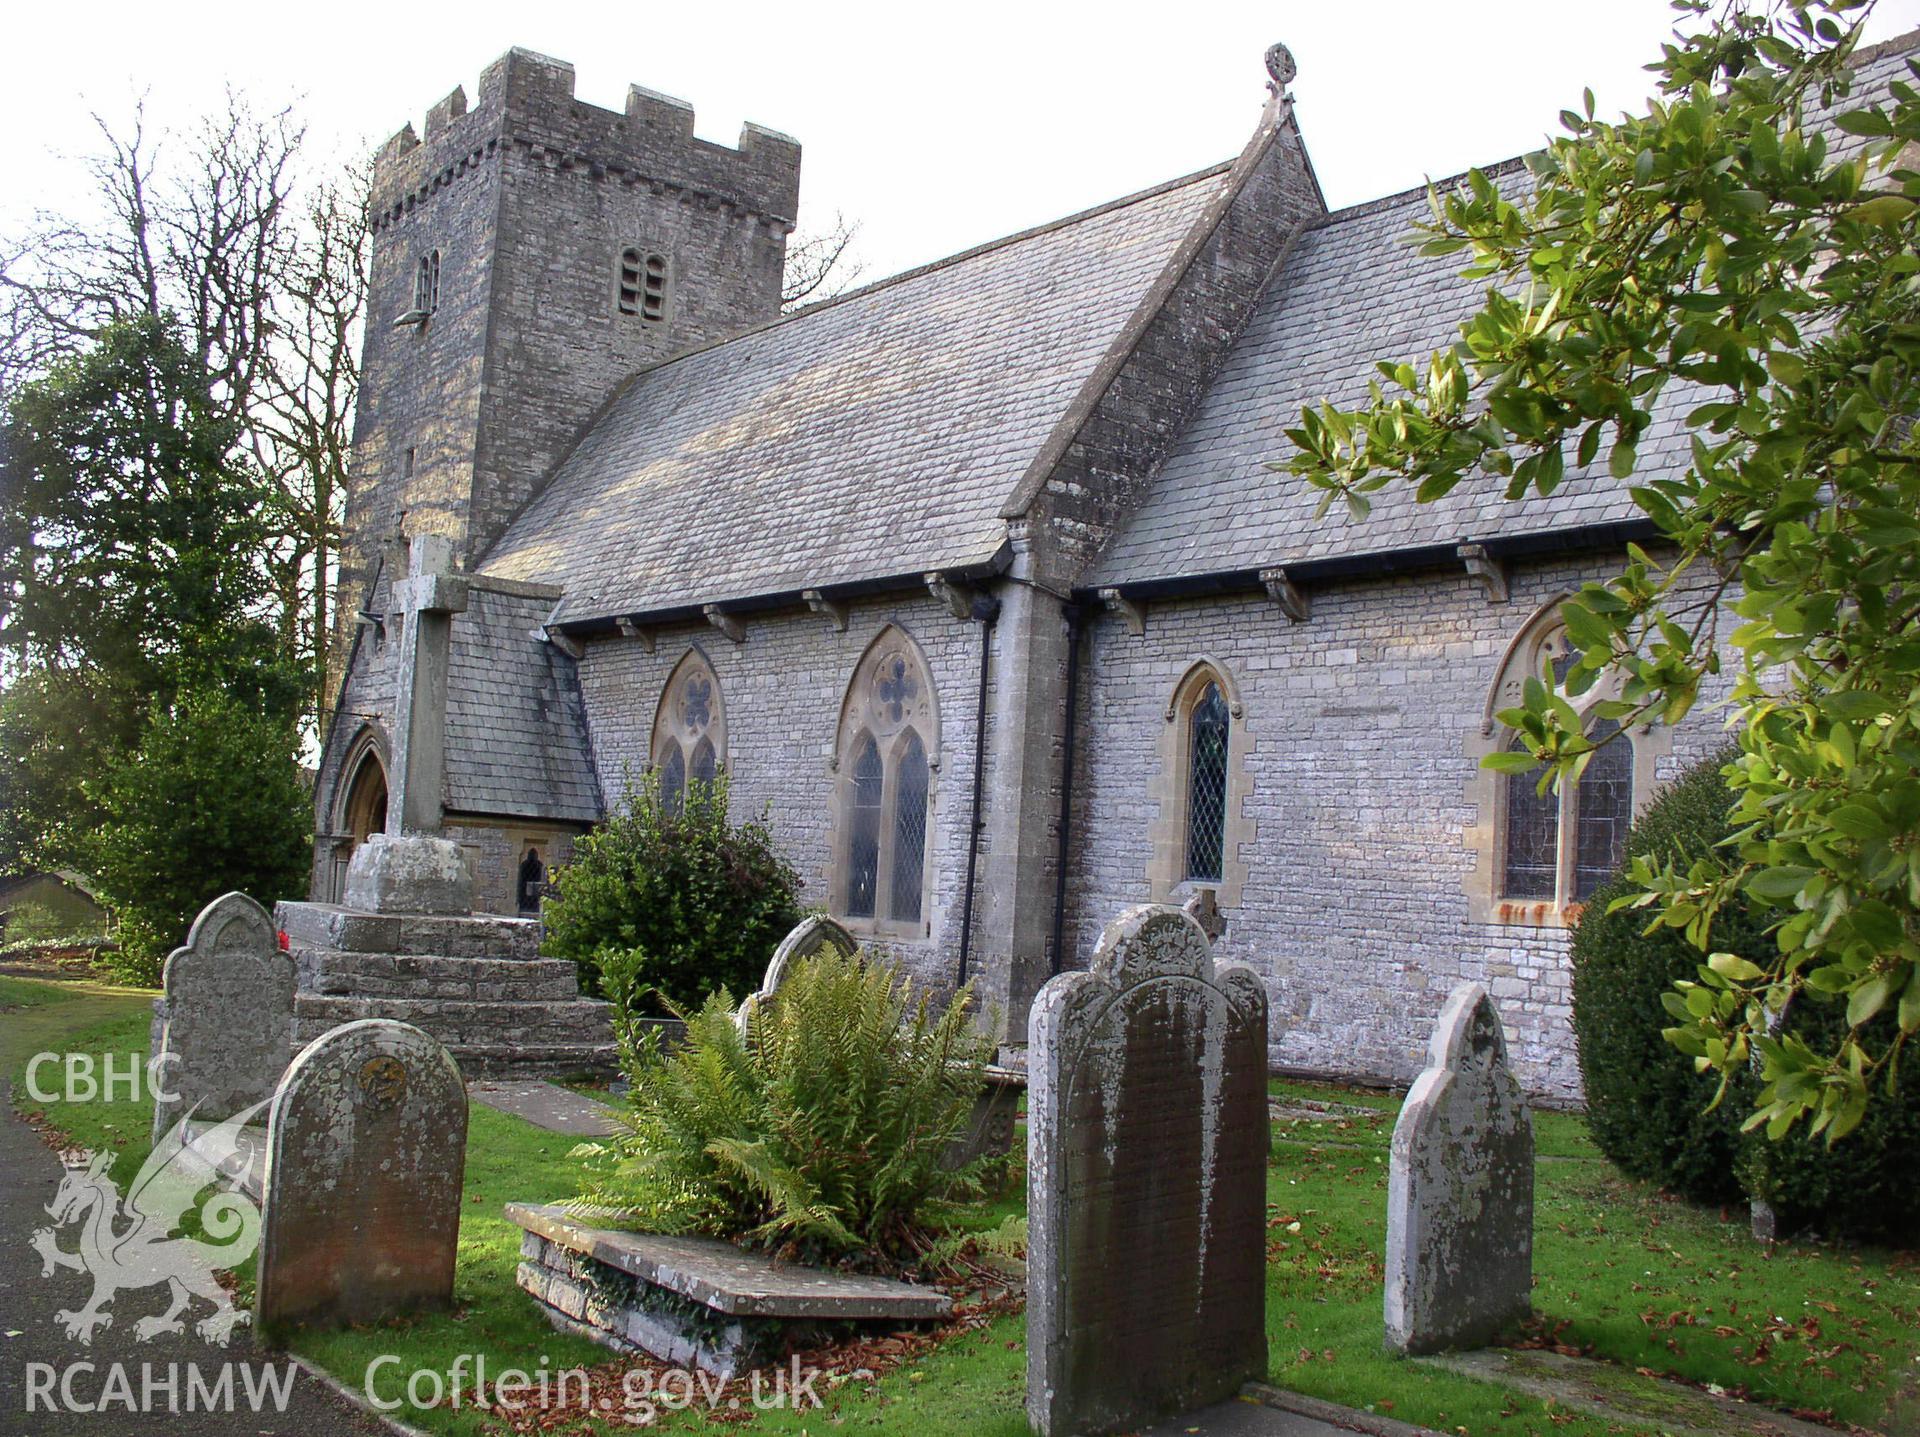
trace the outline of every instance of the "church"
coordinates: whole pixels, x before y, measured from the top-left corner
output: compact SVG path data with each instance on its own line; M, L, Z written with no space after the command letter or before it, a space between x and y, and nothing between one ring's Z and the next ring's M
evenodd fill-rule
M1416 358L1452 342L1481 289L1407 241L1428 207L1424 188L1330 212L1293 111L1290 56L1273 48L1266 108L1237 158L785 315L781 272L798 202L800 146L750 123L732 148L698 139L687 104L634 86L621 112L576 100L571 66L515 49L385 144L373 171L371 295L341 575L336 704L318 775L313 900L337 903L354 848L387 825L397 748L431 760L407 797L404 825L457 841L473 868L477 911L534 915L545 876L645 771L670 795L725 770L736 816L764 814L804 893L918 978L946 989L970 981L1017 1046L1039 984L1089 960L1102 926L1127 904L1182 903L1270 988L1272 1066L1291 1072L1405 1082L1453 985L1480 979L1500 1002L1517 1071L1542 1098L1577 1101L1580 1081L1569 1022L1569 924L1616 865L1635 808L1721 739L1715 715L1630 732L1559 795L1481 769L1521 682L1565 650L1557 604L1652 532L1605 473L1573 473L1550 500L1512 503L1489 478L1426 506L1390 489L1365 520L1316 512L1320 494L1276 469L1302 405L1361 399L1378 357ZM449 637L427 682L402 674L402 594L444 593ZM1674 395L1641 443L1642 456L1685 453L1684 403ZM454 585L414 572L438 554ZM1500 183L1525 183L1514 160L1489 171Z

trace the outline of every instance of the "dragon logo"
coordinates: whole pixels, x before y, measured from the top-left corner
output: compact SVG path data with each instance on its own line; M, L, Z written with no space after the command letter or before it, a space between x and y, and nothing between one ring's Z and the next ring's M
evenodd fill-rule
M134 1325L140 1341L184 1331L182 1316L196 1296L213 1304L214 1311L194 1326L199 1337L225 1346L234 1327L249 1320L250 1314L236 1309L214 1273L242 1264L258 1246L262 1221L258 1205L234 1189L257 1155L257 1137L244 1131L246 1123L268 1104L264 1101L215 1124L193 1129L191 1110L171 1129L145 1160L124 1198L111 1179L112 1152L85 1152L69 1167L47 1211L56 1225L39 1229L31 1242L43 1259L43 1277L61 1267L90 1274L95 1285L85 1308L55 1314L68 1336L85 1345L114 1319L106 1309L117 1292L166 1284L171 1303L164 1314L147 1316ZM79 1246L71 1253L57 1246L57 1231L71 1225L79 1226ZM201 1236L181 1235L181 1223L196 1215Z

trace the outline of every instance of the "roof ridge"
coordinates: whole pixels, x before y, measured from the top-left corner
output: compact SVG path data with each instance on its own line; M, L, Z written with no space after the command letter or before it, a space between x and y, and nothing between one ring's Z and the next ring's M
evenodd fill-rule
M654 373L679 362L780 327L821 312L1045 234L1055 232L1227 172L1234 162L1228 160L1085 209L975 246L877 280L873 282L674 353L653 364L635 371L618 388L623 390L641 375Z

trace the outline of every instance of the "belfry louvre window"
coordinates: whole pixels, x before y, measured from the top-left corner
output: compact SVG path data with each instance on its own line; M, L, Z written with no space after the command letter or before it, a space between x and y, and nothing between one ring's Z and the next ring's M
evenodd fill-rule
M652 762L662 808L671 813L682 812L690 783L713 784L725 762L725 721L718 680L704 652L692 646L676 666L665 686L656 712L651 745Z
M649 321L663 320L667 313L669 271L666 256L629 246L620 253L617 308L622 315L636 316Z
M842 918L869 925L874 932L920 937L926 933L929 816L931 811L936 723L931 680L917 649L902 631L890 626L876 639L856 669L843 705L837 753L838 784L833 905Z
M1229 708L1217 682L1207 682L1195 702L1189 719L1188 786L1185 880L1220 883L1223 875L1227 797L1228 751L1230 721Z

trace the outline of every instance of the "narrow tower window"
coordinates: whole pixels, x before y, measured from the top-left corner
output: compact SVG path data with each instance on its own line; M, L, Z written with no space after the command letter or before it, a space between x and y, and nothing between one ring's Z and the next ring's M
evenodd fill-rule
M413 312L423 319L437 311L440 285L440 252L436 249L419 259L417 266L413 305Z

